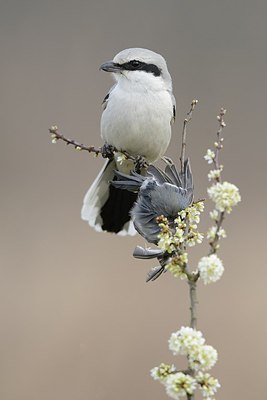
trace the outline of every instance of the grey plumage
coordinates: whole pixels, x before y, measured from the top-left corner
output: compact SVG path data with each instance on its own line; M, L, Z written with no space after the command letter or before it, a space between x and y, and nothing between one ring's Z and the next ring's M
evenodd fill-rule
M157 258L157 261L158 259L160 265L154 267L148 272L146 282L150 281L154 281L156 279L164 272L166 272L165 266L167 265L170 259L170 255L159 248L152 249L150 248L142 248L141 246L137 246L134 250L133 255L135 258L142 259L152 259Z
M169 163L166 167L164 171L154 166L150 166L146 178L133 172L130 176L116 172L117 180L112 183L115 187L135 192L138 191L138 197L131 211L131 216L136 230L150 243L158 244L158 236L161 231L156 219L162 215L168 218L170 225L177 216L178 212L192 204L193 198L193 180L189 160L186 160L184 164L184 173L179 173L173 163Z
M164 171L154 166L149 166L147 176L143 176L131 171L131 175L125 174L115 171L116 181L111 182L114 187L138 193L138 197L130 213L136 230L150 243L157 244L159 239L160 228L156 218L162 215L168 218L170 226L174 223L179 211L183 210L192 204L193 200L193 178L188 158L184 163L183 172L178 173L177 169L170 159ZM154 267L148 272L146 281L153 281L166 271L165 267L170 261L172 254L163 251L159 248L154 249L137 246L133 253L134 257L140 259L158 259L159 265Z

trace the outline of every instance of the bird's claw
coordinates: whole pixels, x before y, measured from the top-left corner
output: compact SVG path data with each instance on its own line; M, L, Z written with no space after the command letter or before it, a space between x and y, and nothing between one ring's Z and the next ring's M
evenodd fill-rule
M134 164L135 168L135 172L136 172L140 173L143 168L148 166L147 165L146 159L142 156L137 156L135 159Z
M103 158L106 158L113 159L114 155L115 147L106 143L102 146L102 150L101 153Z

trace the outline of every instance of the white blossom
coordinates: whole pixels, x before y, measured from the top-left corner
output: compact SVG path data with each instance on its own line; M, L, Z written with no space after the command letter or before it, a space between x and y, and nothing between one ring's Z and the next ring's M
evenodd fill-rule
M220 178L220 177L222 170L223 169L214 169L216 170L211 170L208 174L208 178L210 182L211 180Z
M202 212L204 211L204 201L199 201L194 204L194 205L197 211Z
M218 211L222 212L227 211L225 212L230 213L232 211L232 207L236 205L237 203L241 201L241 197L239 193L239 190L235 185L225 181L225 182L221 183L217 183L213 185L207 190L208 194L211 199L211 200L215 202L215 206Z
M176 373L168 376L168 377L164 383L166 388L166 394L173 399L177 400L181 397L187 396L187 394L192 395L194 391L196 388L197 384L195 379L189 375L181 372Z
M217 227L215 226L213 226L208 230L207 235L207 239L215 239L216 235L216 233L219 238L226 238L226 232L221 226L217 231Z
M175 249L175 247L173 237L172 237L170 232L162 232L157 236L159 237L158 246L163 250L169 253L172 253ZM182 238L179 238L179 243L182 243L183 239L184 240L183 236Z
M218 210L215 209L208 214L210 214L210 218L216 221L218 220L219 214Z
M215 239L216 235L217 227L215 226L213 226L209 228L207 232L207 239L213 239L211 240Z
M125 162L126 158L125 154L121 153L122 152L118 152L115 154L116 162L120 165L121 165Z
M200 213L204 210L204 206L203 201L199 201L188 207L180 211L174 221L175 225L175 230L170 227L168 219L166 217L161 219L159 226L161 230L158 236L158 246L165 252L171 253L177 250L177 248L181 248L181 244L184 243L190 247L194 246L201 243L204 237L201 233L197 231L197 225L200 220Z
M150 372L151 376L154 380L158 380L162 383L164 383L166 379L169 375L174 373L176 370L175 366L162 363L157 367L152 368Z
M203 397L207 400L216 393L218 388L220 388L220 384L218 380L210 375L209 373L204 373L201 371L199 371L196 376L196 379L200 387L201 392Z
M227 236L225 229L224 230L221 226L217 232L218 237L221 238L226 238Z
M209 163L207 164L211 164L214 160L215 156L215 152L210 149L208 149L206 155L205 154L204 159Z
M205 340L201 332L194 329L190 327L182 327L179 331L172 333L171 336L169 340L169 348L173 353L175 355L179 354L186 355L192 351L192 350L197 348L205 343Z
M198 244L202 243L204 236L204 235L199 232L192 230L194 229L189 229L189 233L187 239L187 245L190 247L192 247Z
M218 281L221 277L224 271L224 268L222 262L215 253L211 255L201 258L198 264L198 270L200 274L200 278L203 280L204 284L207 284Z
M202 345L204 346L200 346L189 353L189 357L188 358L190 367L195 370L208 370L212 368L215 364L217 362L218 356L217 350L212 347L213 346L207 345Z
M177 256L176 256L172 258L170 263L168 263L165 267L165 269L171 272L173 276L177 278L178 277L182 279L182 280L187 278L187 275L184 269L188 261L188 254L185 252Z

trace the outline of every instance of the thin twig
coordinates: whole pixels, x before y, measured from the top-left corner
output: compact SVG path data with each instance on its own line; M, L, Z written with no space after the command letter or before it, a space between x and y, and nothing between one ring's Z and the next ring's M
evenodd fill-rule
M197 281L194 277L194 279L189 279L188 282L190 290L190 316L191 314L190 323L190 327L194 329L196 329L197 325L197 303L198 305L197 296L197 291L196 293L197 285Z
M197 282L199 278L199 273L187 273L188 282L189 286L190 300L190 327L194 329L198 328L197 327L197 306L198 302L197 297ZM193 377L195 376L195 372L189 366L188 369L189 370L189 374ZM187 394L187 400L194 400L194 394Z
M132 160L136 164L141 163L141 167L148 167L149 164L141 157L139 156L136 157L129 154L127 151L119 150L113 146L107 146L105 145L101 147L89 146L83 145L85 144L80 143L73 139L68 138L58 132L58 126L52 126L49 129L50 135L51 133L52 142L55 143L60 140L64 142L68 145L74 146L75 149L79 151L86 151L90 153L95 153L96 157L100 154L105 158L113 158L114 153L118 152L123 154L127 160Z
M218 114L217 119L219 123L219 127L217 133L217 140L215 143L215 156L213 160L213 163L215 167L215 169L220 170L223 168L220 164L219 159L219 154L223 147L223 138L221 135L223 130L226 126L226 124L224 120L224 117L226 113L226 109L222 108L220 110L219 116ZM219 234L223 221L225 217L225 212L223 211L224 212L220 212L215 224L216 225L216 229L214 237L210 242L210 250L209 255L215 254L217 252L219 239L220 239ZM222 181L221 174L219 174L215 179L216 182L220 182Z
M69 139L64 136L64 135L59 133L58 130L57 126L52 126L49 129L50 135L51 133L52 142L55 143L60 140L65 141L66 145L70 145L74 146L76 150L82 151L86 151L90 153L94 153L97 155L102 154L102 149L101 147L89 146L85 146L84 144L80 143L73 139Z
M219 122L219 127L217 133L217 140L215 143L215 156L213 160L214 165L217 170L221 169L222 168L220 164L219 163L219 153L220 151L223 147L223 140L224 140L221 136L223 130L226 126L224 119L224 116L226 112L226 109L222 108L221 109L219 115L218 114L217 119ZM217 182L221 182L221 176L219 176L216 180Z
M209 242L211 248L209 254L210 255L214 254L217 252L218 248L218 243L220 238L219 235L220 229L222 225L225 216L225 212L224 211L219 213L219 217L217 221L216 219L216 229L215 234L213 240Z
M181 174L185 173L184 172L185 151L186 146L186 142L187 126L189 122L190 122L192 118L193 112L198 102L198 100L194 99L191 103L191 107L188 113L187 112L187 117L184 119L182 135L182 139L181 154L180 158L181 166Z

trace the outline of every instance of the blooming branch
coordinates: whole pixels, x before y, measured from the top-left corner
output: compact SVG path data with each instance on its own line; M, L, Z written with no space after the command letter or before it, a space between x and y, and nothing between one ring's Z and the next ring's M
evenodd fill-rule
M176 206L177 213L176 217L168 210L174 210L172 195L166 196L166 188L161 192L154 185L153 192L148 191L149 184L148 180L143 179L139 192L137 204L132 212L133 221L139 233L149 241L157 245L160 250L142 250L146 257L137 258L159 258L160 266L155 273L152 280L159 276L162 271L168 271L176 278L188 281L190 292L190 326L182 328L172 334L169 340L169 348L175 356L186 356L188 363L188 367L185 371L178 370L175 366L162 363L151 370L151 376L163 384L168 396L176 400L186 396L188 400L193 400L195 392L198 388L205 400L213 400L220 385L218 380L207 372L214 366L218 358L217 350L206 343L202 333L197 330L197 283L200 278L205 285L218 281L221 277L224 271L223 263L217 255L220 240L226 237L226 233L222 226L226 214L230 213L235 205L241 200L238 189L235 185L222 180L223 167L219 161L219 154L223 147L222 132L226 125L224 121L226 110L222 108L217 118L219 122L216 141L213 149L209 149L204 157L213 168L208 174L208 178L212 183L208 190L209 197L215 204L214 210L209 214L215 224L206 232L210 247L209 255L201 258L195 270L189 267L189 248L203 241L204 235L198 231L198 224L200 220L200 214L204 208L204 201L184 203L180 197L180 206ZM187 124L191 119L192 113L197 101L193 101L184 123L182 135L181 166L181 174L177 173L174 166L166 170L167 178L179 177L175 182L171 180L172 184L178 185L173 191L182 193L183 187L178 186L186 181L188 167L185 163L186 131ZM158 225L158 229L153 225L154 236L152 241L148 229L152 216ZM136 218L135 209L139 206L138 210L146 223L140 223L140 217ZM154 204L155 200L164 207L157 208L158 216L155 216ZM162 171L156 174L160 182L165 175ZM190 177L190 185L186 184L187 191L192 185L192 177Z
M216 363L218 356L217 351L211 346L206 344L202 333L199 331L190 327L182 327L179 331L172 333L169 342L169 350L175 355L182 355L187 357L189 364L188 370L184 371L178 371L174 365L161 364L151 370L151 375L153 379L158 380L164 385L168 396L176 400L179 400L180 397L186 396L192 399L196 388L200 389L204 398L215 394L220 385L217 379L205 372L211 369Z
M232 209L241 199L238 189L236 186L226 181L222 181L221 173L223 170L223 165L220 165L219 158L219 153L223 146L224 139L221 135L223 130L226 126L224 119L226 111L223 107L220 112L216 119L219 121L219 127L217 133L217 140L214 144L214 150L209 149L204 157L208 163L214 165L215 169L210 171L208 175L208 179L213 182L207 191L210 198L215 204L214 210L210 212L210 218L214 221L214 225L207 231L207 238L209 241L210 247L210 251L209 255L215 254L219 248L219 240L226 237L226 231L221 227L225 217L225 213L230 213Z

